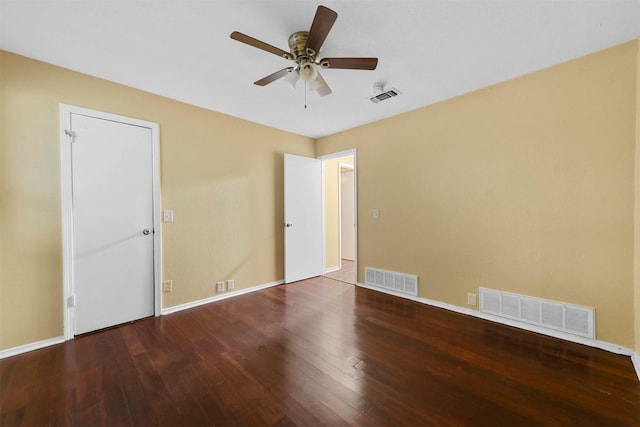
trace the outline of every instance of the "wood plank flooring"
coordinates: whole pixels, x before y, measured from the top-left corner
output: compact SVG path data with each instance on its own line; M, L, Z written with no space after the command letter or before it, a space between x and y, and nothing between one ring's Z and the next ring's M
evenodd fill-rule
M286 426L347 425L370 426L627 426L640 425L640 385L629 358L457 314L325 278L316 278L228 299L159 318L151 318L77 338L69 342L0 361L0 425L5 426L106 426L199 425Z
M342 259L342 265L340 269L329 273L325 273L323 276L329 278L347 283L354 284L356 283L355 262L350 260Z

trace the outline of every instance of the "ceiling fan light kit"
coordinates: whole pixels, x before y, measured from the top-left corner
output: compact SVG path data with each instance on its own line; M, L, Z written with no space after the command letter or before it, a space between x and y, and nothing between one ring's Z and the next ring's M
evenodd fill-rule
M337 13L324 6L318 6L310 31L297 31L288 38L289 52L283 50L237 31L232 32L230 38L279 56L287 60L295 61L296 66L285 68L254 82L255 85L264 86L286 76L286 82L294 89L299 78L309 84L310 88L321 96L326 96L332 92L318 69L339 69L374 70L377 66L378 58L327 58L317 59L320 49L337 18Z
M316 68L313 63L308 61L303 63L299 66L298 70L300 77L303 80L308 83L314 82L317 78L318 72Z
M285 76L285 80L288 85L293 89L295 89L297 83L300 78L299 73L294 69L293 69L289 71L288 75Z

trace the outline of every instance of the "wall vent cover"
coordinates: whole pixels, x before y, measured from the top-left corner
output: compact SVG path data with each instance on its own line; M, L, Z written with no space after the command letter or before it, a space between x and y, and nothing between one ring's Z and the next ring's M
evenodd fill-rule
M375 95L369 98L371 102L376 103L386 100L399 95L401 92L396 89L393 88L388 90L381 93Z
M480 311L486 313L534 325L588 338L595 339L595 313L593 308L573 305L560 302L498 291L480 287Z
M372 286L390 290L396 292L414 296L418 296L418 276L409 274L396 272L369 267L365 267L365 283Z

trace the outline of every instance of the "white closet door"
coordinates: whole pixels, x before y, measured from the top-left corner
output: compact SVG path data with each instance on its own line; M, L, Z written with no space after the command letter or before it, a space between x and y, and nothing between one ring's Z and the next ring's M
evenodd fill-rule
M72 113L71 124L74 140L72 147L73 267L73 289L75 297L74 334L80 334L153 315L154 311L153 216L153 158L151 129L135 125Z

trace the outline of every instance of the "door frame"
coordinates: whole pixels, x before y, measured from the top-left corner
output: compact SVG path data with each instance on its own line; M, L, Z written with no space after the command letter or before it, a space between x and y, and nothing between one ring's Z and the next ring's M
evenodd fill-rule
M323 161L321 183L322 187L322 225L323 229L322 240L322 261L323 271L326 264L326 215L325 208L326 204L325 195L325 172L324 161L351 155L353 156L354 190L354 268L355 272L354 283L358 283L357 277L358 271L358 208L357 197L358 190L357 181L358 183L357 164L357 148L353 148L342 151L323 155L316 158ZM339 262L342 266L342 261L340 258ZM338 172L340 172L340 168L338 168Z
M71 115L75 114L147 128L151 129L152 159L153 234L153 246L154 316L160 316L162 305L161 280L161 216L160 167L159 124L151 122L75 106L59 103L60 117L60 140L62 227L63 289L63 307L64 337L66 341L74 338L74 304L75 306L73 275L73 211L72 188L72 154L71 147L73 136L70 132L71 126Z

